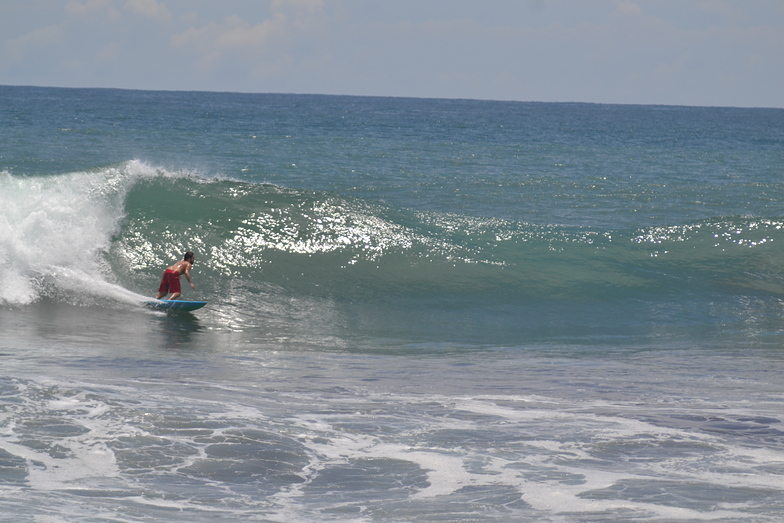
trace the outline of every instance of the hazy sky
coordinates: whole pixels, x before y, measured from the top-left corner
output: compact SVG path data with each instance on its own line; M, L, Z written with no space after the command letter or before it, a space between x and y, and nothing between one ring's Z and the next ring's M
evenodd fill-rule
M515 100L776 107L784 107L784 0L0 0L0 84L143 89L342 94Z

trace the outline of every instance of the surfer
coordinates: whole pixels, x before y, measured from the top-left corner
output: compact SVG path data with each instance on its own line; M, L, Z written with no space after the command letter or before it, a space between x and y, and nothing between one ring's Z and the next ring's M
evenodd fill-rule
M176 263L165 269L160 285L156 299L160 299L170 292L172 293L169 299L174 300L178 298L181 294L180 276L184 274L188 282L193 289L196 289L196 285L191 281L190 272L192 266L195 261L193 252L189 251L184 254L183 260Z

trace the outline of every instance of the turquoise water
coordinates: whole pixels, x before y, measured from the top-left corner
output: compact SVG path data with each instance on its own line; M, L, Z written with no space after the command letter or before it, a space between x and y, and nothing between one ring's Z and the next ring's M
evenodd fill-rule
M520 103L480 101L0 87L0 356L0 464L4 514L16 521L607 521L778 521L784 513L784 368L782 303L784 110ZM185 298L210 301L197 312L166 315L139 305L156 291L161 271L188 250L196 251L195 291L185 287Z

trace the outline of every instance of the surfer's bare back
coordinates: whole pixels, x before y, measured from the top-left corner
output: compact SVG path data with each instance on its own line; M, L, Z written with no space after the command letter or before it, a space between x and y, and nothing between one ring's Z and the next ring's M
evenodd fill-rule
M170 292L172 293L169 299L173 300L178 298L181 294L180 276L184 274L188 282L193 289L196 289L196 285L191 281L190 271L195 261L194 253L189 251L184 254L183 260L179 261L165 269L159 288L156 299L160 299Z

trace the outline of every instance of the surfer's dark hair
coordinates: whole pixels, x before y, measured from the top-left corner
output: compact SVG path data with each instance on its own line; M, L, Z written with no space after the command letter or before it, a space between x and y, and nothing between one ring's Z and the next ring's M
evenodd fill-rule
M183 260L187 260L194 257L194 253L191 251L185 252Z

